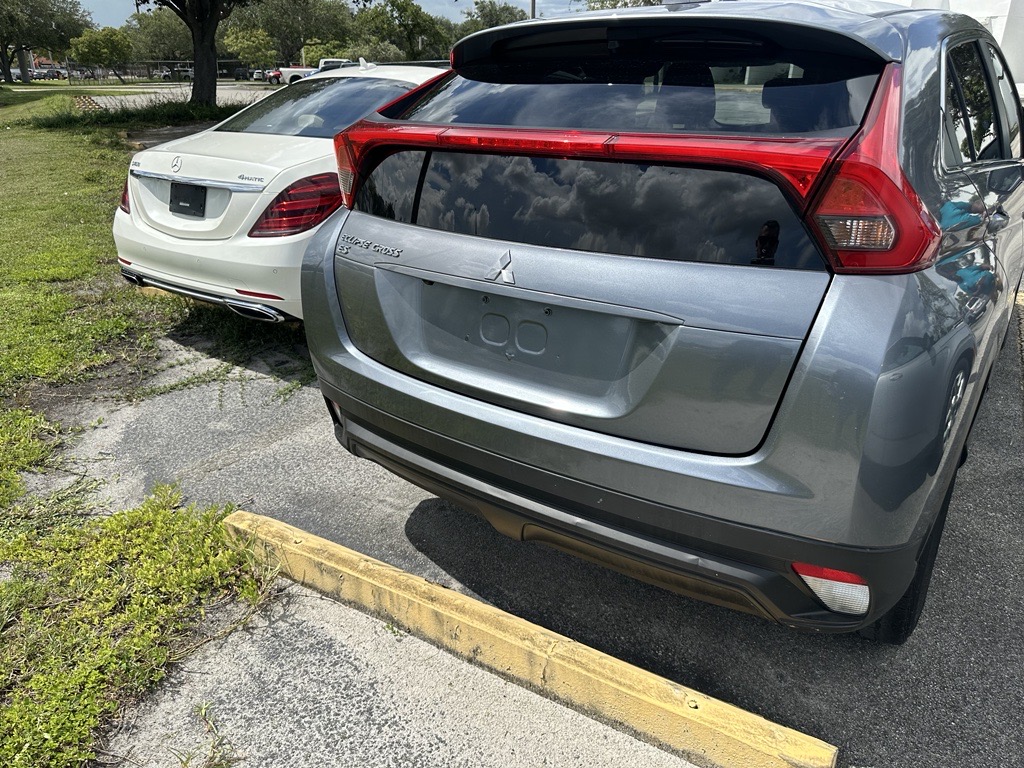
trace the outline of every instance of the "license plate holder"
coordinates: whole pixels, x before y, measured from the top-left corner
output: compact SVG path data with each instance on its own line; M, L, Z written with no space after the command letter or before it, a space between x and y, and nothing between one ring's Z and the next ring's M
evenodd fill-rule
M207 191L206 187L183 183L171 182L169 208L170 212L200 218L205 217Z

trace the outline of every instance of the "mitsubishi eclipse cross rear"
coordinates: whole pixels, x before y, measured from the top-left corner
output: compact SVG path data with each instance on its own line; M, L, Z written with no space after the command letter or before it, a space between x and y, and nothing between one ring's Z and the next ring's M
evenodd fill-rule
M921 612L956 473L987 377L1006 331L1022 265L1020 110L1012 80L990 34L966 17L859 2L833 6L741 0L589 14L490 29L462 40L452 52L453 71L354 125L334 138L345 205L312 240L303 266L302 297L310 349L339 439L350 451L477 512L507 535L554 546L691 596L809 630L854 631L891 643L907 639Z

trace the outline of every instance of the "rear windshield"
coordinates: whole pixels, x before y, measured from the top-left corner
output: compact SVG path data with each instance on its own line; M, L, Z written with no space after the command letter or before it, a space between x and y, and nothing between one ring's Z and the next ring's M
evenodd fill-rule
M801 222L777 187L767 180L735 171L598 161L449 152L401 151L386 158L375 168L356 194L355 209L377 216L432 229L543 246L670 260L821 270L825 265Z
M413 83L390 79L362 77L304 79L274 93L241 112L217 128L218 131L255 133L329 138L375 109L402 95L414 87Z
M511 60L464 66L398 118L423 122L547 128L567 128L668 133L751 133L781 135L811 133L848 136L862 119L882 66L880 62L844 55L788 49L762 40L731 40L727 43L701 40L702 44L652 45L641 53L620 56L606 46L603 53L562 59L556 54L532 60Z

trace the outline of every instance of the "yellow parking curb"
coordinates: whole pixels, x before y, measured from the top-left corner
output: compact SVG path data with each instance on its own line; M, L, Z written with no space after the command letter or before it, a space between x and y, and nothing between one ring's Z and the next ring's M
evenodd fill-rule
M228 533L236 540L250 547L260 558L280 566L283 576L389 621L453 653L587 713L618 724L677 751L698 764L730 768L835 768L838 749L834 746L669 681L503 611L273 519L237 511L224 520Z

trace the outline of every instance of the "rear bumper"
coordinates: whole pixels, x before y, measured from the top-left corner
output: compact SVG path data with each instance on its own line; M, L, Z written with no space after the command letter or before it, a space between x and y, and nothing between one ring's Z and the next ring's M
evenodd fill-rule
M114 218L113 233L121 269L142 277L148 284L205 301L221 304L239 303L264 305L281 314L301 319L300 268L303 250L312 233L305 233L292 238L249 238L222 240L190 240L175 238L137 221L119 209ZM240 290L273 295L281 299L256 298L243 295Z
M515 539L543 543L684 595L772 620L793 628L831 632L850 632L872 623L899 599L915 573L919 544L889 549L862 549L817 542L714 519L677 509L666 510L658 505L493 454L398 419L338 391L321 380L339 442L354 455L369 459L428 491L478 513L498 531ZM792 562L825 563L862 574L872 587L871 607L865 616L849 616L826 610L793 570ZM670 512L688 534L655 535L639 521L655 519ZM621 523L631 521L628 531Z
M275 323L290 319L289 316L269 305L227 297L178 284L174 282L151 277L124 267L121 267L121 274L127 282L139 287L152 287L200 301L227 307L241 316L251 319Z

